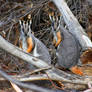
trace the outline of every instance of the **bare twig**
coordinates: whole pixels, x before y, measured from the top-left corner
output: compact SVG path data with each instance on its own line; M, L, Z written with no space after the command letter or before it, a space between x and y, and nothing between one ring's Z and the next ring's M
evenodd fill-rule
M33 90L41 92L54 92L47 89L43 88L42 88L32 84L28 85L30 84L23 83L14 79L10 76L8 75L0 69L0 74L8 80L15 84L16 84L23 87L28 88L31 90Z
M11 82L10 82L12 86L16 92L23 92L17 85Z

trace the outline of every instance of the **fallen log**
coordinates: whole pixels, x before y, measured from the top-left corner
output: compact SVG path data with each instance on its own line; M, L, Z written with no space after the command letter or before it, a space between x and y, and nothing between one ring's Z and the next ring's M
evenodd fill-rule
M13 55L16 56L21 59L34 65L38 67L39 68L44 68L45 67L46 68L51 66L49 65L44 61L43 61L24 52L17 47L13 45L7 41L1 36L0 35L0 40L1 44L0 42L0 48L4 49L4 50ZM81 84L85 85L89 83L90 82L92 82L92 77L85 76L85 77L78 76L70 74L67 73L61 70L57 69L53 67L51 68L50 69L45 71L49 76L52 80L56 80L70 83ZM46 76L45 77L46 79Z
M92 62L92 43L90 39L88 37L84 30L81 26L78 21L72 13L67 4L65 1L66 0L52 0L55 4L56 6L59 10L62 15L67 26L69 30L69 32L73 34L78 40L82 48L82 52L84 53L81 54L81 58L80 58L82 62L82 63L91 62Z

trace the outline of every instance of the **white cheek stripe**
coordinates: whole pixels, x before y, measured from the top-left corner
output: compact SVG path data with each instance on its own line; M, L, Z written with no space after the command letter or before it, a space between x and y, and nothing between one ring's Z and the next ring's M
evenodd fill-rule
M35 44L35 47L33 51L33 56L38 57L40 56L37 51L37 44Z

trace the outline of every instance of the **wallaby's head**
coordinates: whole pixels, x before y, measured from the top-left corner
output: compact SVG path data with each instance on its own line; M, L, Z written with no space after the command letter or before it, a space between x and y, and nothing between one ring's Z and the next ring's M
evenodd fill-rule
M25 19L27 20L20 19L22 20L19 20L19 21L21 32L23 32L26 36L30 34L28 33L31 33L31 26L32 22L31 15L27 15L29 16Z

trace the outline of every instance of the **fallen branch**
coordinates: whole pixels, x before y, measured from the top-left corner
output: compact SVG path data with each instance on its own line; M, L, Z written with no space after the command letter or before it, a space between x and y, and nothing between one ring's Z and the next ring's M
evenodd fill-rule
M51 80L58 81L66 82L70 83L79 84L85 85L89 83L90 82L92 82L92 77L85 76L83 77L78 76L70 74L67 73L61 70L54 68L50 70L47 70L45 71L49 76ZM18 77L14 77L13 75L14 78L20 81L29 81L42 80L49 80L47 75L46 74L42 74L40 75L31 75L28 77L20 77L22 76Z
M37 67L41 68L50 67L47 63L37 58L33 57L33 56L26 53L21 50L17 47L8 42L1 36L0 35L0 40L1 44L0 42L0 48L1 48L13 55L19 57L17 58L21 58L21 59L34 65ZM44 71L49 75L50 79L55 80L66 82L80 84L85 84L83 85L88 84L88 82L92 82L92 77L82 77L70 74L67 73L61 70L57 69L53 67L51 69L47 70ZM46 79L47 78L46 75L42 77ZM13 76L12 78L14 78Z
M10 76L4 72L0 69L0 74L9 81L10 81L15 84L16 84L25 88L27 88L31 90L33 90L41 92L54 92L47 89L40 87L37 86L32 84L28 85L30 84L23 83L19 81L14 79Z
M12 86L16 92L23 92L17 85L11 82L10 82Z

